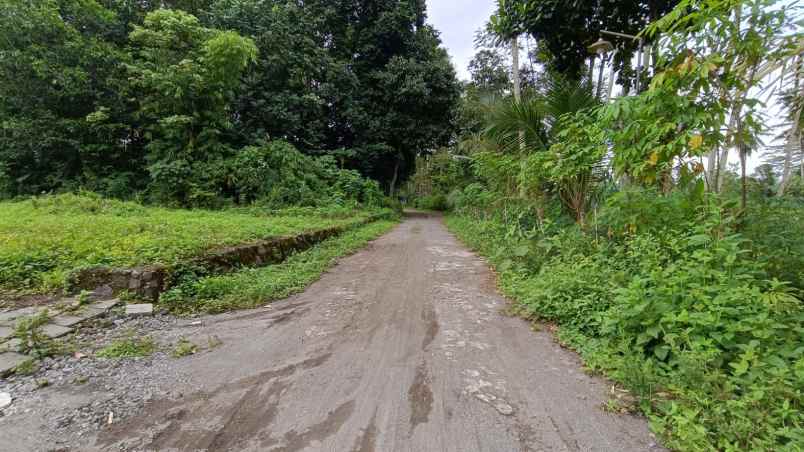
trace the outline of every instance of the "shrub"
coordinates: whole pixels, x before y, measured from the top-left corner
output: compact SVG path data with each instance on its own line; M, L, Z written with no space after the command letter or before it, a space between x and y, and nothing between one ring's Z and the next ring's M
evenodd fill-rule
M432 195L426 196L419 198L416 202L416 207L427 210L444 211L448 209L448 204L446 196L442 194L436 194Z

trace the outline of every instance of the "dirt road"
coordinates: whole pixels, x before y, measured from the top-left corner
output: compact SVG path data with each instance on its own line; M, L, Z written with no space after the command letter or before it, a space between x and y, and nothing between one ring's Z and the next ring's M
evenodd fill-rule
M180 324L190 339L217 335L224 344L209 352L172 361L167 382L163 371L158 383L171 385L171 396L147 402L137 415L111 424L73 450L353 451L659 451L643 419L602 411L609 389L605 382L585 375L576 356L556 345L548 333L532 331L526 322L502 314L506 301L496 293L493 276L484 262L457 242L438 218L411 218L361 252L347 258L301 295L274 304L271 308L213 317L194 330ZM82 396L78 392L60 403L61 407Z

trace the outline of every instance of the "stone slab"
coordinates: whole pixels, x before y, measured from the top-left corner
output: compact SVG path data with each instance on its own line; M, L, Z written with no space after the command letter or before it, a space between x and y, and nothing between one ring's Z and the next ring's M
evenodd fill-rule
M42 326L42 332L50 338L57 338L65 335L71 333L74 329L50 323L49 323Z
M112 299L108 300L100 301L88 304L87 307L91 309L108 310L122 302L118 299Z
M7 352L3 353L0 353L0 375L5 375L14 370L17 366L30 359L28 356L21 354L13 352Z
M28 307L10 311L0 313L0 324L5 324L9 325L13 324L16 320L23 317L30 316L34 315L38 313L40 309L35 307Z
M0 345L0 353L8 351L13 352L17 352L22 344L22 340L15 338L1 344Z
M12 337L14 333L14 329L12 327L8 326L0 326L0 342L3 342Z
M80 315L65 314L61 314L51 319L51 322L56 325L66 327L72 327L86 320L88 318Z
M130 304L126 306L126 312L125 310L126 315L134 316L153 315L153 304Z
M12 404L12 398L10 393L5 392L1 392L0 395L0 409L3 409Z

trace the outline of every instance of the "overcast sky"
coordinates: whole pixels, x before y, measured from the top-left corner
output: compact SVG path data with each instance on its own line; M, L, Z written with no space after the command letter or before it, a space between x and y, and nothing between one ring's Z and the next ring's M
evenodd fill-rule
M467 66L474 53L473 42L475 31L483 26L495 10L496 0L427 0L429 21L435 28L441 32L441 37L444 45L448 50L458 74L461 79L469 79Z

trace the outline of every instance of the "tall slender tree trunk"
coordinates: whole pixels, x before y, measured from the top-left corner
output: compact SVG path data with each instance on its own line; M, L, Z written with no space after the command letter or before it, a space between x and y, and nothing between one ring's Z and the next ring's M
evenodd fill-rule
M741 216L747 212L747 150L745 145L741 144L739 147L739 150L741 169Z
M513 83L514 97L517 103L521 101L521 81L520 77L519 54L519 46L518 37L514 36L511 41L512 53L512 61Z
M719 147L715 147L715 148L711 150L707 156L706 181L708 190L714 193L718 192L717 180L718 174L717 168L718 166L718 159Z
M801 148L802 140L802 135L799 126L802 112L800 107L793 115L793 123L787 136L786 151L783 169L782 179L779 185L777 196L783 196L790 182L792 175L792 167L793 153L797 144L799 146L800 152L804 153L804 149ZM802 95L799 91L801 70L801 63L802 59L800 55L793 64L794 78L794 96ZM800 171L804 179L804 156L803 154Z
M389 196L393 197L395 195L396 185L398 179L398 175L400 164L399 157L397 156L395 163L394 170L391 182L390 183L389 192Z
M778 187L777 196L784 196L788 184L792 175L792 169L793 149L795 146L795 139L800 143L800 134L795 137L792 129L787 137L785 158L783 167L782 178Z

